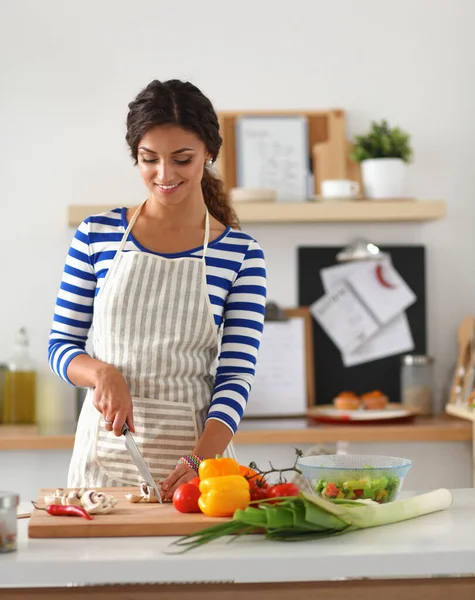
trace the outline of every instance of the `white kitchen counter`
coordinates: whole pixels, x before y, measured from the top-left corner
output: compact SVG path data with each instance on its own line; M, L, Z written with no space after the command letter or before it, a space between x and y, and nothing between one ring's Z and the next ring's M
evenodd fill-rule
M170 543L177 538L163 537L73 539L27 539L27 519L18 520L19 543L18 552L0 555L0 588L35 587L66 587L88 585L204 582L213 583L223 582L242 583L330 581L351 578L422 578L434 576L472 576L475 572L475 489L453 490L454 505L448 510L398 524L354 532L328 539L293 543L270 542L262 536L245 536L229 544L221 540L181 555L169 555ZM30 510L28 503L21 503L20 512ZM407 492L400 497L406 497L414 493Z

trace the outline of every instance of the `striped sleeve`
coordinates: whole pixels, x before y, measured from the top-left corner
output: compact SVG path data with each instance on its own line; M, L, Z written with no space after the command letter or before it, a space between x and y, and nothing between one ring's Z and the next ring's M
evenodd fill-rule
M207 418L221 421L235 433L243 415L254 378L258 352L263 331L266 299L266 271L264 254L257 242L251 241L238 274L227 297L224 310L223 334L214 390Z
M67 375L67 368L72 359L81 354L87 354L85 349L88 333L92 322L93 310L93 304L97 281L95 272L91 262L89 247L89 219L85 219L81 224L76 232L69 249L65 263L62 279L56 302L52 327L50 332L48 348L48 358L51 369L64 380L71 383Z

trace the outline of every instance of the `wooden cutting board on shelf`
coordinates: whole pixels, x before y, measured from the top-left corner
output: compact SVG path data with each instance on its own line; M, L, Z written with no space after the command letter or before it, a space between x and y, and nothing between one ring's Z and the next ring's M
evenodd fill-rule
M34 509L29 522L28 533L29 538L74 538L115 537L170 536L181 536L197 532L211 526L231 520L226 518L217 518L209 517L201 513L194 513L184 514L177 511L171 503L155 504L144 503L134 504L128 502L124 496L129 493L139 494L138 488L94 488L112 495L118 499L118 504L111 513L104 515L93 515L93 520L89 521L80 517L66 516L51 516L45 511ZM44 506L44 495L54 493L55 489L41 489L38 501L39 506Z

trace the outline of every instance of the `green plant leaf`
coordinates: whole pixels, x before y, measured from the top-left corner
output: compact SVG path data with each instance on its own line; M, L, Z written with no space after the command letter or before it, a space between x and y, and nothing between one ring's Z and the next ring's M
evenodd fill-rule
M365 135L356 135L353 149L350 154L351 161L360 162L372 158L400 158L408 164L412 158L412 151L409 134L404 131L399 127L391 128L385 119L380 122L372 121L370 129Z

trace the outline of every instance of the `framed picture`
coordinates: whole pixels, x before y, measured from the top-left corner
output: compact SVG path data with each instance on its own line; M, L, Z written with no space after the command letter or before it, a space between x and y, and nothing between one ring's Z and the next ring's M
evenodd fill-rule
M274 189L277 194L277 202L299 202L306 201L312 193L310 189L310 157L308 149L308 122L306 116L296 115L287 116L243 116L236 119L236 170L238 187Z

